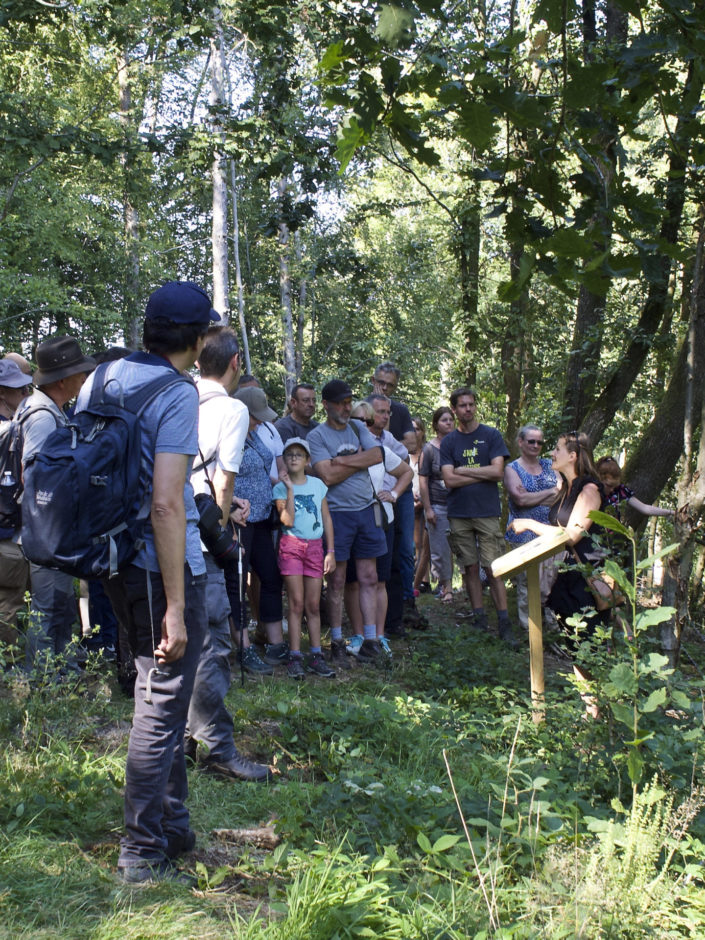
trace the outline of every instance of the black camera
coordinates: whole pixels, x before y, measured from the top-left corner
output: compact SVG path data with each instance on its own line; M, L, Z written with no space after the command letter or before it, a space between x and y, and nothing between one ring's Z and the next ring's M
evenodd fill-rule
M221 523L221 510L211 495L202 493L195 496L195 501L199 516L198 526L201 539L207 550L212 556L217 566L221 569L237 565L237 552L240 545L229 529L223 527Z

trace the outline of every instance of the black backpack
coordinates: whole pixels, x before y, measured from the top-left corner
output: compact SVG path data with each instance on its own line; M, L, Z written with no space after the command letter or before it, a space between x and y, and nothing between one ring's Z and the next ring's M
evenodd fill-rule
M140 483L142 461L140 416L146 406L165 388L179 382L191 383L190 378L169 370L126 397L115 380L105 380L109 363L103 363L96 371L87 407L75 415L67 426L57 428L25 465L22 516L22 545L25 556L32 562L85 579L112 577L133 559L144 543L142 536L149 512Z
M28 416L44 410L53 415L51 409L42 405L33 408L30 402L23 410L19 418L15 417L9 420L0 422L0 529L11 530L19 530L21 523L21 503L23 490L22 477L22 458L23 440L22 425Z

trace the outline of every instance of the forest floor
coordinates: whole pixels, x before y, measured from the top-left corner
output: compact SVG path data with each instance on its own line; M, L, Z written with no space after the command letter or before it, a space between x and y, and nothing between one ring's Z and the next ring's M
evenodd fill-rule
M330 940L334 938L603 937L683 937L705 935L705 854L702 677L705 649L698 631L688 638L683 670L667 671L647 633L637 654L619 638L606 639L593 665L603 718L586 721L568 658L557 654L546 637L546 721L534 724L529 693L527 637L514 652L497 637L493 615L489 634L472 628L462 596L447 606L426 594L418 600L432 626L393 642L393 663L381 668L357 664L333 680L310 678L297 684L283 673L241 685L237 672L228 698L239 748L247 757L269 763L274 775L270 784L224 783L194 768L189 771L191 822L199 841L182 865L199 879L197 889L168 885L129 888L117 881L116 863L122 820L122 786L131 708L106 663L92 662L80 687L31 690L7 675L0 687L0 938L249 938ZM624 709L636 708L638 741L627 726Z

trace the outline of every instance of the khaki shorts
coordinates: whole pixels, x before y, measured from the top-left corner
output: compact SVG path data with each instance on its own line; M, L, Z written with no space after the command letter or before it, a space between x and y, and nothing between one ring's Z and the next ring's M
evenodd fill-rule
M464 567L480 563L482 567L489 568L493 561L502 556L505 550L505 544L500 529L498 516L487 518L449 518L450 532L448 536L448 542L460 565Z

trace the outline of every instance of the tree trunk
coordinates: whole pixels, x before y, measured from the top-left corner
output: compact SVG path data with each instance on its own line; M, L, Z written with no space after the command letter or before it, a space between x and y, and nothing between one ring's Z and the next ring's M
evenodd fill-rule
M301 381L303 362L304 332L308 284L307 279L302 273L300 280L297 312L296 325L295 368L296 383ZM300 237L298 231L294 233L295 251L298 269L303 272L303 256Z
M458 215L460 226L456 247L460 274L461 308L459 319L464 348L464 382L471 387L475 386L477 374L476 357L478 353L480 335L478 314L480 241L481 236L479 207L475 193L470 193L466 199Z
M139 217L138 211L133 202L131 191L131 185L133 169L128 147L123 154L124 188L123 208L126 268L123 303L126 345L134 349L139 348L141 316L138 315L140 295ZM117 64L118 70L119 108L120 121L127 139L130 133L132 101L127 55L119 55Z
M584 285L580 288L572 342L567 368L562 419L562 429L580 428L596 394L597 378L602 350L605 304L611 282L607 264L603 263L601 270L602 290L596 293ZM613 227L613 198L616 160L615 143L619 131L610 117L601 117L601 130L595 136L595 156L592 162L592 173L595 179L597 209L591 219L590 226L594 235L595 257L607 256L611 250ZM586 63L592 62L603 43L598 44L595 4L593 0L583 0L583 49ZM610 46L619 45L623 46L627 38L627 16L609 1L606 6L605 39Z
M296 361L294 331L294 322L289 248L290 234L286 221L282 218L279 223L279 264L280 298L283 332L283 353L285 392L285 401L290 399L292 390L296 382ZM287 181L283 179L279 181L279 190L280 206L283 202L287 187Z
M243 359L246 373L252 374L252 370L245 317L245 303L240 258L238 199L234 159L229 161L230 173L230 181L233 227L233 246L238 304L238 316L241 335Z
M219 145L223 139L223 132L218 112L224 105L223 83L224 75L224 58L223 37L220 11L217 7L214 13L215 33L211 41L211 88L209 100L212 110L213 138L216 143L212 166L212 255L213 277L213 306L220 313L223 320L227 321L230 309L229 294L228 231L227 187L224 170L224 158Z
M519 298L511 303L501 351L503 381L506 404L506 440L513 454L516 449L515 443L521 415L522 370L524 359L524 348L525 334L529 329L528 306L528 298L526 289L522 289ZM510 276L513 281L518 274L525 246L514 245L511 249L510 258Z
M644 306L631 340L612 376L590 410L582 426L590 436L594 447L610 424L644 365L655 335L666 312L669 296L668 290L672 263L670 253L662 252L654 261L654 272ZM690 125L703 88L703 79L699 65L691 61L683 95L683 105L673 137L674 146L670 153L664 214L659 234L659 241L674 247L678 241L685 197L687 163L690 151Z
M677 485L678 507L675 519L675 536L680 545L679 550L668 558L663 589L663 603L676 609L671 622L662 625L661 634L664 650L672 666L678 663L683 631L689 616L689 597L688 586L693 563L696 533L705 501L705 441L702 434L696 464L693 468L693 438L698 425L705 426L705 401L702 394L702 379L705 311L705 227L702 227L698 241L691 299L691 314L687 339L686 378L686 395L683 425L684 454L682 471ZM705 214L701 211L701 225Z

